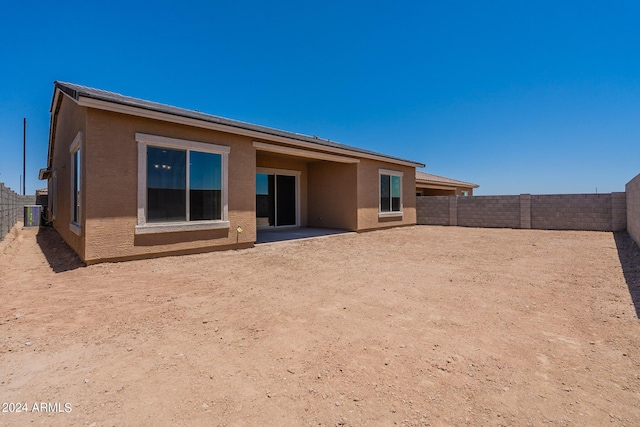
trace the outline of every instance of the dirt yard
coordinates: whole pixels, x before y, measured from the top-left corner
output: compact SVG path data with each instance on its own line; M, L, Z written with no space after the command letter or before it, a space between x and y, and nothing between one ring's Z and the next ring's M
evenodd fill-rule
M0 244L0 377L1 425L108 426L196 426L257 425L370 426L374 425L571 426L640 426L640 324L632 296L639 307L640 252L626 234L420 226L263 245L251 249L83 267L53 230L19 230Z

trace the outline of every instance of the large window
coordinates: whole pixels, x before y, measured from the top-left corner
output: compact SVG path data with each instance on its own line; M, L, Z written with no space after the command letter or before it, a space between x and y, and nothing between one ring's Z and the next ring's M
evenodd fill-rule
M139 156L138 187L138 223L136 234L218 228L228 227L227 212L227 158L230 147L143 134L136 134Z
M379 216L394 216L402 214L402 179L403 173L395 171L381 169L379 172L379 189L380 193L379 206Z
M70 161L71 165L70 170L71 193L70 220L70 230L76 234L81 235L81 176L82 169L81 166L81 158L82 132L79 132L70 146L70 151L71 157Z

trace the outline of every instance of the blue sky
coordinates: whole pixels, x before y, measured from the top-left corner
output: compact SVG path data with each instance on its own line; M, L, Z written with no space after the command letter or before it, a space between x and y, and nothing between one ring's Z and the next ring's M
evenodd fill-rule
M640 1L489 1L384 1L265 2L255 1L211 2L174 1L46 2L25 0L2 5L0 32L0 181L18 191L22 166L22 118L27 117L27 194L47 185L37 179L37 170L46 165L50 105L54 80L67 81L289 131L315 135L335 141L425 163L429 172L480 184L476 194L567 193L624 191L624 184L640 172Z

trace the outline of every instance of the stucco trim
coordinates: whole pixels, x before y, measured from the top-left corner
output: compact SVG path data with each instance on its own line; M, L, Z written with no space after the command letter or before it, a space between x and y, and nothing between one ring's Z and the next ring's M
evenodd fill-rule
M395 211L393 212L379 212L378 215L379 218L394 217L403 217L403 211Z
M82 139L83 134L82 131L79 131L70 146L69 151L71 153L73 153L79 149Z
M404 211L404 199L403 192L404 188L403 177L404 173L401 171L392 170L380 168L378 171L378 185L379 189L378 196L378 218L397 217L403 217ZM383 212L381 203L382 199L382 186L380 177L383 175L395 176L400 177L400 211L395 211Z
M70 230L78 236L82 236L82 225L81 227L83 210L82 201L82 188L84 181L81 176L84 167L82 165L82 143L83 135L82 131L79 131L71 144L69 149L70 157L70 197ZM75 195L76 191L74 177L76 170L75 170L77 166L74 160L75 153L80 151L80 169L79 174L80 184L79 195ZM77 196L78 210L78 223L73 220L76 207L74 203Z
M139 225L135 226L135 234L150 234L159 233L178 232L197 231L230 228L230 221L208 221L165 223L147 223L143 225Z
M204 151L229 154L230 150L229 146L182 139L181 139L141 133L135 133L135 139L137 142L170 148L180 147L200 151Z
M69 227L70 231L71 231L78 236L82 236L82 230L80 226L73 222L69 224Z
M135 234L142 234L174 232L219 229L230 227L228 217L228 155L231 151L229 146L161 136L142 133L135 133L135 140L137 144L138 158L137 218L137 224L135 228ZM146 219L147 203L147 145L215 153L221 155L222 191L221 219L208 221L191 221L164 223L147 223ZM187 202L186 210L188 215L189 207ZM189 177L187 173L187 188Z

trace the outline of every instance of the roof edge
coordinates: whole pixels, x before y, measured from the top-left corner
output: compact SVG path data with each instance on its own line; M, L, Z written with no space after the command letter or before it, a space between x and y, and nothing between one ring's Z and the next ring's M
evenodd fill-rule
M474 183L462 181L442 176L420 171L416 171L416 184L420 183L425 184L432 184L450 186L461 186L473 188L479 188L479 185ZM440 178L443 180L431 179L426 177L420 178L417 174L423 174L428 175L435 178Z
M115 108L116 112L140 116L194 126L196 122L207 124L206 128L216 127L220 131L239 134L234 129L250 132L254 136L263 138L293 145L311 144L316 150L349 152L351 155L361 157L418 168L426 166L421 163L335 142L330 140L253 124L186 109L125 96L115 93L59 81L55 81L55 91L59 90L73 99L80 105L92 108L115 111L103 103L123 107ZM182 118L179 120L171 120L170 117Z

